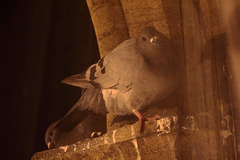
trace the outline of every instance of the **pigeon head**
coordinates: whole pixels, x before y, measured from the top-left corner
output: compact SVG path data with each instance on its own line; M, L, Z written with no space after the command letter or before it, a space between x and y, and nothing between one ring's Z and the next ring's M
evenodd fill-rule
M57 123L56 121L55 123L51 124L48 128L45 134L45 142L48 148L48 149L52 149L57 147L55 141L55 140L57 136L55 136L59 133L58 132L55 128L55 127Z
M81 122L75 123L66 118L67 116L51 124L48 128L45 134L45 142L48 148L48 149L52 149L60 147L60 146L69 145L85 139L90 138L92 132L94 131L98 131L105 132L102 126L103 126L105 121L105 117L101 115L97 115L89 114ZM75 118L71 116L70 119ZM70 114L68 115L73 115L74 114Z
M138 38L139 38L140 42L142 42L142 44L147 44L158 45L159 33L155 27L149 26L147 27L145 27L141 32Z
M146 27L142 30L137 38L137 41L138 49L142 55L149 59L163 61L167 61L168 58L172 57L173 52L174 53L173 49L174 49L173 45L170 39L168 38L163 34L159 32L158 31L155 27L151 26L147 26L149 27Z

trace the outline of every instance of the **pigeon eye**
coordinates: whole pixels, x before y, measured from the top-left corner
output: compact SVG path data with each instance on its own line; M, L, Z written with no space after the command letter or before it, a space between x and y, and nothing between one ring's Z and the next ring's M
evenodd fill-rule
M141 40L146 41L146 38L144 37L141 38L143 39Z

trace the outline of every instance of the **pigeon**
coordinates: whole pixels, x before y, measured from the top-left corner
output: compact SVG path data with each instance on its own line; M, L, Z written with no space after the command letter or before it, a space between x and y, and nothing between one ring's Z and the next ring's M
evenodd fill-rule
M144 121L158 119L159 115L147 118L143 116L141 112L147 107L155 105L176 89L178 80L178 66L177 59L178 55L171 40L161 33L153 26L148 26L143 29L136 38L133 38L126 40L120 44L108 54L96 63L92 65L80 74L73 75L62 80L62 83L91 90L102 93L98 95L102 97L105 104L105 109L109 112L118 115L129 115L133 114L138 117L140 124L140 133L142 130ZM91 108L85 108L93 111L97 114L99 110L96 106ZM88 97L89 101L93 97L89 93Z
M84 92L83 93L79 100L64 117L57 121L51 124L48 128L45 134L45 142L48 148L48 149L52 149L57 148L61 146L73 144L79 141L82 141L88 138L92 138L94 136L99 135L99 133L103 133L102 134L106 132L106 114L105 105L103 100L99 94L102 94L95 89L93 94L92 91L93 90L89 89ZM101 110L102 111L98 111L97 110L98 114L96 114L87 109L87 110L80 107L78 107L83 105L88 105L94 106ZM92 96L90 100L85 96L89 94ZM101 107L102 106L105 108L101 109ZM89 107L86 108L90 108L90 106Z
M59 120L51 124L47 130L46 134L45 135L45 142L48 148L48 149L52 149L67 145L73 144L77 142L82 141L88 138L95 138L92 136L99 136L107 131L104 125L106 121L105 120L105 116L103 116L92 114L88 114L88 116L82 121L69 131L61 129L55 128L61 120ZM68 124L71 125L71 123Z

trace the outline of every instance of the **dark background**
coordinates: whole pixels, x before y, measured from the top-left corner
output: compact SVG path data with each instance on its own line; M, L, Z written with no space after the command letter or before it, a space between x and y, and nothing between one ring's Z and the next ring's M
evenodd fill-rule
M96 62L99 56L96 39L89 12L85 1L81 0L52 0L44 1L40 0L30 1L11 0L6 2L0 2L0 42L1 94L0 106L1 108L1 138L3 142L1 145L0 159L30 159L35 152L47 149L44 140L44 135L47 128L52 122L62 117L72 106L79 98L81 89L61 84L60 81L66 77L81 72L92 63Z

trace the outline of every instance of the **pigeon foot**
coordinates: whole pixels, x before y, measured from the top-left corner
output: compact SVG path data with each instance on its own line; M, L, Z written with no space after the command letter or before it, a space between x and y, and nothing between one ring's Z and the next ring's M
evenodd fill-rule
M151 117L144 117L140 112L135 110L134 108L133 110L132 110L134 114L138 117L140 125L140 132L142 133L143 132L144 124L145 121L150 121L155 120L160 118L160 117L157 113L155 116Z

